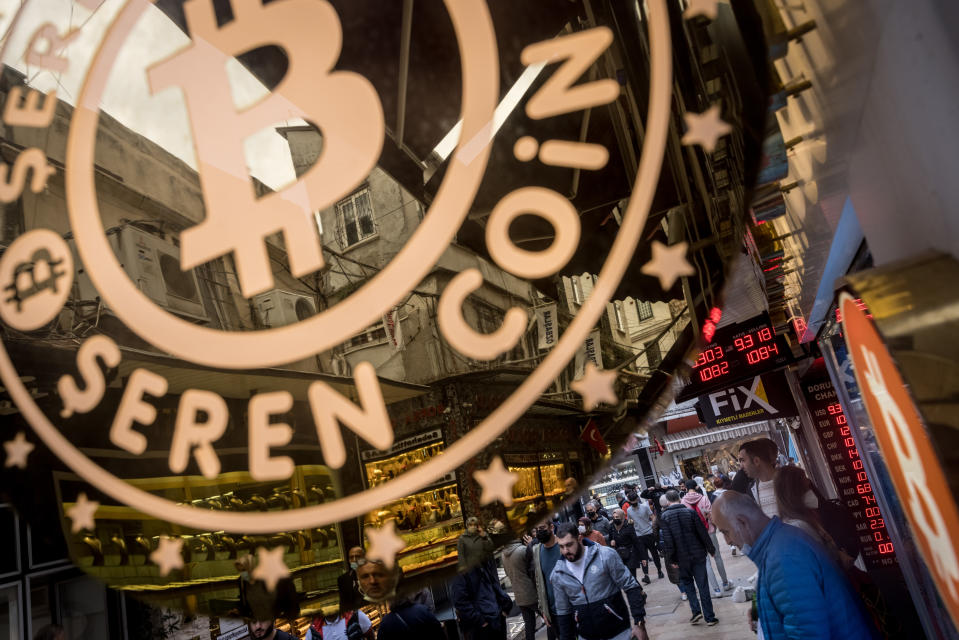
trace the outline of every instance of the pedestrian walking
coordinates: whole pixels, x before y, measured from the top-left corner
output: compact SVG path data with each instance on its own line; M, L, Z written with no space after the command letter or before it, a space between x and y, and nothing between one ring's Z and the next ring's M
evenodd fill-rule
M661 563L656 547L656 538L653 528L654 514L646 500L641 499L636 492L632 492L627 495L629 503L626 513L627 517L632 521L635 530L636 538L638 564L641 566L644 576L641 581L645 584L649 584L649 562L651 558L656 567L659 579L663 578Z
M590 520L592 528L602 534L604 538L608 536L608 532L610 525L609 519L605 517L598 503L594 500L587 504L585 508L586 517Z
M547 640L553 640L557 639L555 596L550 578L552 572L560 557L560 549L554 533L555 524L548 522L537 526L535 530L536 541L531 549L528 573L533 577L537 592L537 598L539 605L539 610L547 626Z
M774 639L873 640L879 637L858 595L830 554L810 537L797 528L785 525L778 517L768 517L754 501L739 493L727 492L717 500L713 507L713 515L716 525L728 540L741 548L758 569L756 588L760 637Z
M495 545L485 528L481 524L477 517L473 516L466 519L466 530L459 538L457 542L458 570L462 572L480 564L490 557L495 550Z
M456 576L451 584L452 598L460 628L466 640L506 640L507 634L506 618L514 603L500 585L494 560L490 559L471 569Z
M578 523L578 529L580 536L584 539L588 539L603 546L607 546L606 538L596 530L592 529L591 522L588 517L582 517Z
M634 575L638 562L637 541L633 524L626 519L625 512L621 509L614 509L613 516L607 540L608 545L616 551L621 560Z
M770 438L760 438L742 444L739 453L739 461L743 471L747 474L750 481L748 492L768 517L778 516L775 493L773 482L779 452L775 443Z
M710 520L712 502L707 497L698 492L693 480L687 480L687 487L688 491L681 501L685 506L693 510L706 526L714 547L718 550L719 546L716 527ZM724 592L731 590L732 586L728 580L721 554L717 552L713 557L717 571L721 580L721 584L717 581L712 569L712 563L707 558L707 576L710 586L712 597L717 598L723 597Z
M589 539L581 541L577 531L571 524L563 524L558 528L556 537L563 556L554 569L550 579L555 594L557 618L560 640L575 640L581 638L592 640L627 640L631 636L641 640L649 640L645 628L645 594L633 575L611 548L592 543Z
M538 600L536 588L533 578L528 572L527 554L531 552L526 544L519 540L515 540L506 545L503 550L502 557L503 566L512 586L515 601L520 610L524 622L525 640L534 640L537 625L536 618Z
M670 489L665 495L668 505L663 511L661 527L664 544L666 561L679 569L682 590L687 595L692 614L690 622L695 625L705 618L707 626L712 626L718 623L711 602L706 572L707 554L712 555L716 550L701 519L690 509L681 504L678 492Z

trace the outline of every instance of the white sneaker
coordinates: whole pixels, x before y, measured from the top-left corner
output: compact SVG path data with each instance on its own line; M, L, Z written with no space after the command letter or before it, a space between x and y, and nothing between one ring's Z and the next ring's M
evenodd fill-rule
M684 593L682 593L681 596L681 600L683 601L687 601L688 599L687 595Z
M729 591L734 589L734 585L731 584L733 583L727 582L723 587L724 592L725 591Z
M717 589L712 591L712 597L715 598L721 598L723 597L723 593L721 590Z

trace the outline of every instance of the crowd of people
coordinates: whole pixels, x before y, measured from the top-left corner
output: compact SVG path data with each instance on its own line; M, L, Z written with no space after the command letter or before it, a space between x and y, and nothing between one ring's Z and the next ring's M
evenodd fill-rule
M690 606L690 624L712 626L719 622L712 602L732 590L720 552L721 544L750 558L757 571L751 579L756 595L750 625L759 638L843 638L847 640L883 637L873 614L860 597L855 529L842 507L823 498L801 468L785 463L773 441L764 438L744 443L739 452L740 469L735 474L688 478L673 486L652 485L643 490L626 483L616 495L616 506L609 510L597 496L570 499L558 511L545 515L520 538L513 538L504 523L495 520L484 526L477 517L469 517L458 541L458 573L449 588L460 635L466 640L507 640L507 619L517 608L522 617L526 640L532 640L543 625L549 640L647 640L645 585L651 584L650 569L655 567L657 579L670 578ZM429 590L404 595L402 570L366 558L362 546L348 552L350 568L338 581L340 606L323 611L311 624L307 639L384 640L415 637L419 640L451 640L435 615ZM377 630L360 607L369 603L389 604ZM285 637L267 625L250 627L251 637L279 640ZM496 572L499 560L510 582L512 595L504 589ZM567 494L579 492L574 478L567 479Z

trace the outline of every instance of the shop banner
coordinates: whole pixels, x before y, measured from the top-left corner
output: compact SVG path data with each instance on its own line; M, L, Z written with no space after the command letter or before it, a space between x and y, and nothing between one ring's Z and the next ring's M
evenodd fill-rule
M600 331L597 329L590 333L589 337L577 351L574 360L574 380L580 379L584 376L586 363L591 362L599 369L603 369L603 364L601 351L602 349L601 344Z
M781 371L763 373L739 384L700 396L699 403L704 423L711 428L726 427L738 424L756 422L766 420L797 416L798 412L788 386L785 374Z
M392 307L383 317L383 323L385 330L387 339L395 351L401 350L404 346L403 339L402 326L400 320L398 307Z
M363 461L391 456L405 451L417 448L435 442L444 440L440 429L434 429L414 436L409 437L396 442L387 450L368 449L361 452L361 457Z
M840 298L843 331L857 381L883 457L910 525L913 535L954 623L959 625L959 551L956 544L956 533L959 529L959 511L948 493L949 481L944 473L938 457L928 437L924 424L896 365L872 322L854 298L843 292Z
M542 350L551 348L558 340L557 305L553 303L535 309L538 335L538 348Z

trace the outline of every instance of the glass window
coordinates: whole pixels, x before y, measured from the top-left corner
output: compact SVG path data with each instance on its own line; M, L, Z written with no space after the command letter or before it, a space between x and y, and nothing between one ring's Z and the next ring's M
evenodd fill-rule
M658 367L662 360L660 348L658 342L654 340L645 344L646 352L645 350L648 366L652 369Z
M0 539L8 542L0 547L0 576L18 573L20 569L20 543L18 518L10 505L0 505Z
M639 320L641 321L649 319L653 317L653 313L652 306L650 302L637 301L637 309Z
M338 203L336 207L340 234L344 247L349 247L375 234L375 227L369 189L363 189Z
M622 304L619 302L614 302L613 304L616 324L616 329L621 332L625 332L625 321L624 323Z
M58 610L60 623L66 629L66 637L72 640L98 640L109 637L107 617L107 603L105 586L96 579L84 576L56 584Z
M574 275L571 279L573 295L573 301L578 304L583 304L583 295L581 285L578 277Z
M21 633L22 621L20 617L20 584L11 584L6 586L0 587L0 637L5 638L17 638L21 637Z

